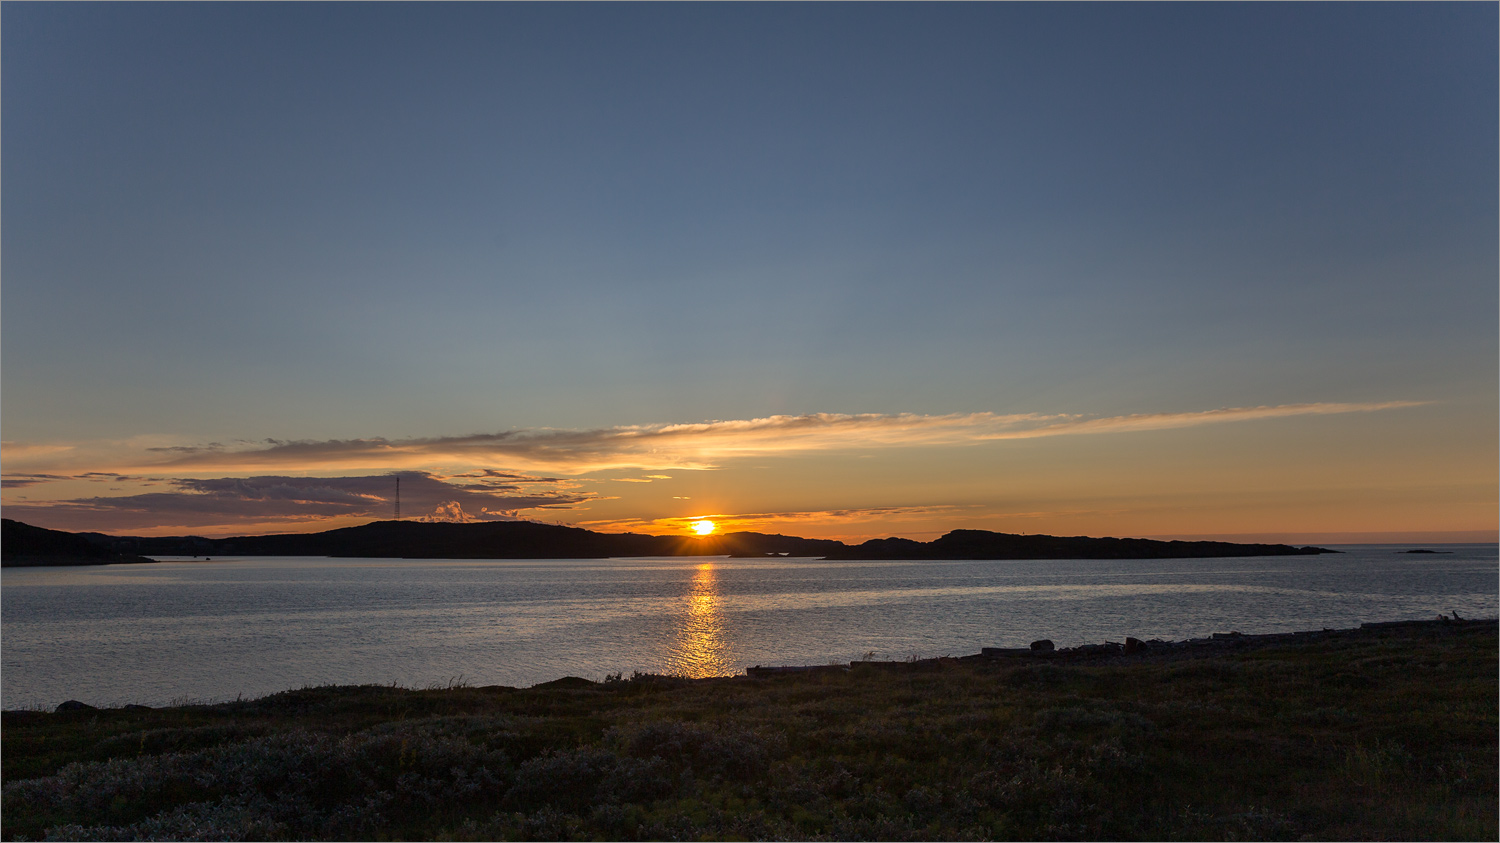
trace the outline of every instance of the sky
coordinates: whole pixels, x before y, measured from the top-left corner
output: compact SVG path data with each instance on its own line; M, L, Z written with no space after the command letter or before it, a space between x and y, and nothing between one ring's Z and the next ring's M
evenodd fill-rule
M1495 541L1500 524L1500 255L1497 5L1488 3L1102 4L118 4L5 2L0 8L0 448L4 516L55 529L142 535L302 533L393 517L399 476L402 517L441 520L529 519L598 529L680 535L701 518L735 529L857 541L894 534L927 541L957 527L1027 533L1293 541Z

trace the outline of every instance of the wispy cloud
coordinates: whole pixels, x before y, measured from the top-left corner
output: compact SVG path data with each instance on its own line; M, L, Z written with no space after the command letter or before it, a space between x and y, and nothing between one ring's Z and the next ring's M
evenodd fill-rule
M46 483L53 483L63 481L84 481L94 483L115 483L126 482L150 485L167 482L168 478L156 477L133 476L112 472L86 472L74 475L17 473L7 474L0 478L0 488L21 488Z
M433 438L235 442L193 446L135 439L130 450L137 458L75 466L72 474L34 463L4 476L6 489L70 482L130 485L135 494L7 501L5 515L54 528L117 531L176 527L220 532L247 524L261 530L339 520L382 518L393 515L394 475L401 476L403 512L408 516L456 520L515 518L539 510L574 510L611 497L600 493L602 479L575 476L603 470L631 470L634 476L612 479L639 484L672 479L662 469L711 469L740 458L910 447L957 447L1014 439L1152 431L1285 418L1373 412L1416 406L1420 402L1396 401L1376 403L1318 403L1100 417L1059 414L817 414L683 424L644 425L575 431L540 429ZM911 506L710 515L725 528L774 532L814 523L822 527L863 523L873 526L908 521L1025 518L1027 513L978 512L962 507ZM582 523L603 530L683 532L683 519L630 518ZM38 449L6 442L6 461L15 447L29 454L65 454L70 458L93 451L83 445ZM346 474L332 477L289 476L280 472ZM168 484L169 491L147 491L151 484Z
M624 532L677 535L692 534L692 525L702 519L712 520L720 533L744 531L816 536L857 543L873 537L897 534L910 538L937 536L961 527L1026 531L1022 524L1039 519L1070 519L1079 517L1117 514L1124 510L1078 509L1018 511L977 503L869 507L836 509L764 512L706 512L678 517L601 519L574 522L579 526L603 532ZM935 530L924 527L937 523L945 526Z
M922 506L890 506L842 509L745 513L705 513L679 517L607 519L576 522L578 526L605 532L688 533L695 522L706 519L714 521L720 532L748 531L763 532L796 528L800 525L815 525L821 528L830 528L876 521L893 522L962 516L974 513L982 505L926 505Z
M6 516L53 528L116 531L175 525L187 528L228 527L237 524L295 524L347 517L370 519L387 518L393 515L396 475L315 478L266 475L244 478L177 479L170 481L176 491L7 505ZM419 519L450 520L508 520L539 509L567 509L598 497L569 491L540 489L524 494L510 494L487 487L448 482L427 472L401 472L402 511Z
M480 469L447 475L451 478L467 479L475 482L512 484L535 483L544 483L551 484L572 482L562 478L552 477L541 477L491 469Z
M0 477L0 488L22 488L47 483L74 479L68 475L36 474L15 473L17 474L6 474Z
M919 446L964 445L999 440L1157 430L1287 417L1370 412L1415 406L1423 402L1396 401L1375 403L1320 403L1219 409L1195 412L1098 417L1064 414L814 414L681 424L626 426L588 430L536 429L432 438L271 441L234 449L215 442L201 447L177 446L152 451L167 458L150 464L155 468L241 472L274 468L320 471L351 467L412 468L444 464L505 466L509 469L579 474L610 469L709 469L736 458L807 452Z
M1429 402L1393 401L1374 403L1316 403L1238 408L1224 408L1197 412L1144 414L1098 418L1071 417L1028 430L1001 431L979 437L983 439L1015 439L1045 436L1159 430L1190 427L1212 424L1298 416L1358 413L1419 406Z
M7 461L43 458L55 458L74 450L76 446L71 444L49 443L28 443L11 440L0 441L0 450Z

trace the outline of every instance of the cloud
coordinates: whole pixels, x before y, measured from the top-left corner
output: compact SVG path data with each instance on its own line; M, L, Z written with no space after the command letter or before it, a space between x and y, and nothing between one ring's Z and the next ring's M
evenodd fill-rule
M41 458L49 458L54 459L75 450L76 446L71 444L45 443L24 443L11 440L0 441L0 451L3 451L4 459L8 462Z
M568 484L573 481L555 477L538 477L486 468L451 475L447 477L478 480L484 482L502 482L510 484L531 483Z
M538 489L526 494L504 494L491 489L448 482L429 473L416 471L389 475L318 478L267 475L244 478L176 479L170 481L177 491L6 505L6 516L53 528L115 531L177 525L187 528L231 527L235 524L284 524L289 526L335 518L381 519L394 516L396 476L400 478L403 513L428 513L447 521L460 515L467 520L512 520L528 510L570 508L598 497L560 490Z
M313 471L353 467L411 468L445 464L500 464L509 468L578 474L611 469L710 469L736 458L809 452L898 447L971 445L988 441L1159 430L1286 417L1369 412L1415 406L1424 402L1396 401L1375 403L1322 403L1219 409L1198 412L1142 414L1099 418L1067 414L834 414L824 413L696 423L626 426L588 430L537 429L433 438L269 441L248 448L228 449L216 442L200 448L173 446L170 458L154 466L186 470L253 471L269 467Z
M46 474L21 474L7 474L0 478L0 488L22 488L40 484L73 479L69 476Z
M82 474L72 475L15 473L4 475L0 480L0 488L21 488L39 484L63 481L85 481L95 483L137 482L149 485L157 483L166 482L166 478L133 476L110 472L87 472Z
M1183 413L1142 414L1091 419L1074 417L1028 430L1004 431L979 437L983 439L1014 439L1044 436L1158 430L1192 427L1210 424L1312 415L1325 415L1375 411L1420 406L1429 402L1394 401L1375 403L1319 403L1220 409Z
M461 504L456 501L449 501L437 506L432 514L413 519L419 521L437 523L469 523L481 520L463 511Z
M1034 511L1000 510L987 503L889 506L835 509L740 513L707 512L677 517L604 519L575 522L577 526L602 532L624 532L671 535L689 534L693 523L705 518L714 522L720 533L740 532L783 533L838 540L856 544L871 538L894 535L910 538L936 537L957 528L1000 529L997 525L1015 522L1009 529L1025 532L1020 526L1031 520L1119 514L1123 509L1071 509ZM941 529L929 529L934 524L944 524Z
M644 532L663 531L673 533L686 532L691 524L701 519L714 520L721 532L746 531L764 532L769 530L794 528L798 525L812 524L821 528L876 521L892 521L925 520L937 517L947 518L974 514L982 505L938 505L892 506L822 510L745 513L706 513L679 517L608 519L576 522L578 526L606 532Z
M87 472L70 479L83 480L96 483L133 482L147 484L170 482L170 478L160 477L135 476L111 472Z
M206 452L222 452L227 449L223 444L215 442L196 446L160 446L148 447L144 450L152 452L195 454ZM264 440L270 444L275 444L277 440Z

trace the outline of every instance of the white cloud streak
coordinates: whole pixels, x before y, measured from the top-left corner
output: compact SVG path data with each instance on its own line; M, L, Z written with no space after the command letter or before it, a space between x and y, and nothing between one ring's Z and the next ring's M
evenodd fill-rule
M605 470L711 469L740 458L903 447L962 446L1002 440L1160 430L1290 417L1372 412L1416 406L1426 402L1391 401L1375 403L1316 403L1102 417L1061 414L814 414L680 424L625 426L587 430L536 429L432 438L269 441L231 446L215 443L198 446L171 445L145 448L145 459L124 467L135 471L212 472L236 473L275 470L320 471L351 469L399 470L438 466L502 466L508 470L540 471L576 475Z

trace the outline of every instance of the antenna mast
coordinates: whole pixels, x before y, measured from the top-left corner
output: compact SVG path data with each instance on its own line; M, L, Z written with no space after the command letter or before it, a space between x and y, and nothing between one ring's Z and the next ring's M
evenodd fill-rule
M400 503L400 478L398 474L396 478L395 513L395 520L401 520Z

